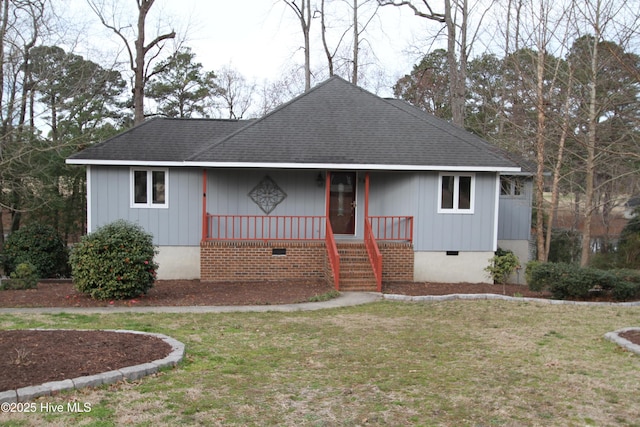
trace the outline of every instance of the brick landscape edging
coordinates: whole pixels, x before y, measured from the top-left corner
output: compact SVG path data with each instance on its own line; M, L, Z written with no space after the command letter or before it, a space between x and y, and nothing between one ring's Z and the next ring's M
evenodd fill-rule
M137 334L152 336L162 340L171 346L172 350L165 358L142 364L136 365L92 375L52 382L0 392L0 403L25 402L41 396L54 395L62 391L87 387L96 387L101 385L114 383L125 379L134 380L155 373L160 369L168 367L174 367L183 360L185 351L184 344L168 336L157 333L151 333L129 330L91 330L96 331ZM60 331L64 329L31 329L40 331L51 330Z

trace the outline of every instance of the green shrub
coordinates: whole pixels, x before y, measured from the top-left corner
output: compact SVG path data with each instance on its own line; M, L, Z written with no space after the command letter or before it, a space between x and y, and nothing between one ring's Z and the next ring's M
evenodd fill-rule
M609 252L607 253L595 253L590 257L589 264L590 267L605 270L611 270L617 268L618 262L618 253L614 252Z
M39 278L36 267L29 263L20 263L11 274L9 280L3 280L0 289L31 289L36 288Z
M561 263L575 263L580 259L581 253L581 234L575 230L553 229L548 258L548 262Z
M562 263L544 263L536 261L533 261L528 263L525 273L528 285L530 290L538 292L549 290L553 283L559 279L570 266L570 265Z
M624 301L640 298L640 271L628 269L619 269L611 272L618 278L618 282L612 292L613 297L617 300Z
M511 251L498 248L494 256L489 260L490 264L484 270L489 273L494 282L500 284L505 284L509 277L520 265L518 257Z
M69 273L68 260L68 253L65 244L55 229L48 225L34 223L21 228L9 235L4 245L2 261L5 274L10 275L20 263L29 263L36 268L38 276L44 278L65 276Z
M538 291L549 290L553 298L560 299L589 299L603 295L611 296L617 300L627 300L640 297L640 272L632 270L603 270L592 268L581 268L572 264L558 263L537 263L527 267L531 278L528 282L530 290Z
M158 267L153 258L157 253L153 245L152 236L144 231L140 226L120 220L104 226L86 236L73 248L70 259L74 284L79 291L87 294L96 299L124 299L136 297L147 292L154 284L156 273Z
M527 263L525 267L525 278L526 282L529 286L530 290L539 292L543 290L544 289L535 289L532 285L533 283L532 272L534 268L535 268L542 263L541 262L536 260L532 260Z
M640 215L637 215L628 222L622 230L618 244L618 265L621 267L635 269L640 269Z

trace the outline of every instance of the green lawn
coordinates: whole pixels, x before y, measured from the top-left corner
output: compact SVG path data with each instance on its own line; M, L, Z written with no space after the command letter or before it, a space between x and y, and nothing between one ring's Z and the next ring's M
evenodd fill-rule
M602 337L606 332L629 326L640 326L640 307L593 307L493 301L454 301L435 303L381 302L363 306L312 312L285 313L80 315L0 315L0 328L116 328L160 332L186 343L187 357L182 366L136 382L71 392L35 401L58 403L73 401L91 404L92 411L84 414L0 414L0 425L108 425L171 426L176 425L299 426L417 425L430 426L586 426L640 425L640 356L624 351Z

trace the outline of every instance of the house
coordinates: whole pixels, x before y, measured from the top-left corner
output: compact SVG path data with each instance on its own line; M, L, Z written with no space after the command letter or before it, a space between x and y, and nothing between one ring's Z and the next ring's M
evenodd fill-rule
M153 118L123 133L71 156L66 163L87 166L88 231L120 218L139 223L152 234L159 249L159 279L196 278L207 281L290 279L327 280L340 289L380 289L381 281L487 282L489 278L484 270L497 247L514 250L521 259L528 260L531 208L531 180L518 164L480 138L398 100L382 99L338 77L331 78L259 119L246 121Z

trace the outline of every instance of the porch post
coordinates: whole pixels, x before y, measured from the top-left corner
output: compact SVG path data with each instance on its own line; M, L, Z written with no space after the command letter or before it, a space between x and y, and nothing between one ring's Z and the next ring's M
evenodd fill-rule
M207 213L206 195L207 193L207 174L206 169L203 168L203 188L202 211L202 241L206 240L208 234Z
M328 222L329 218L330 196L330 171L326 170L325 197L325 211L326 219Z
M365 174L365 200L364 213L365 221L367 221L369 217L369 194L370 178L368 170Z

